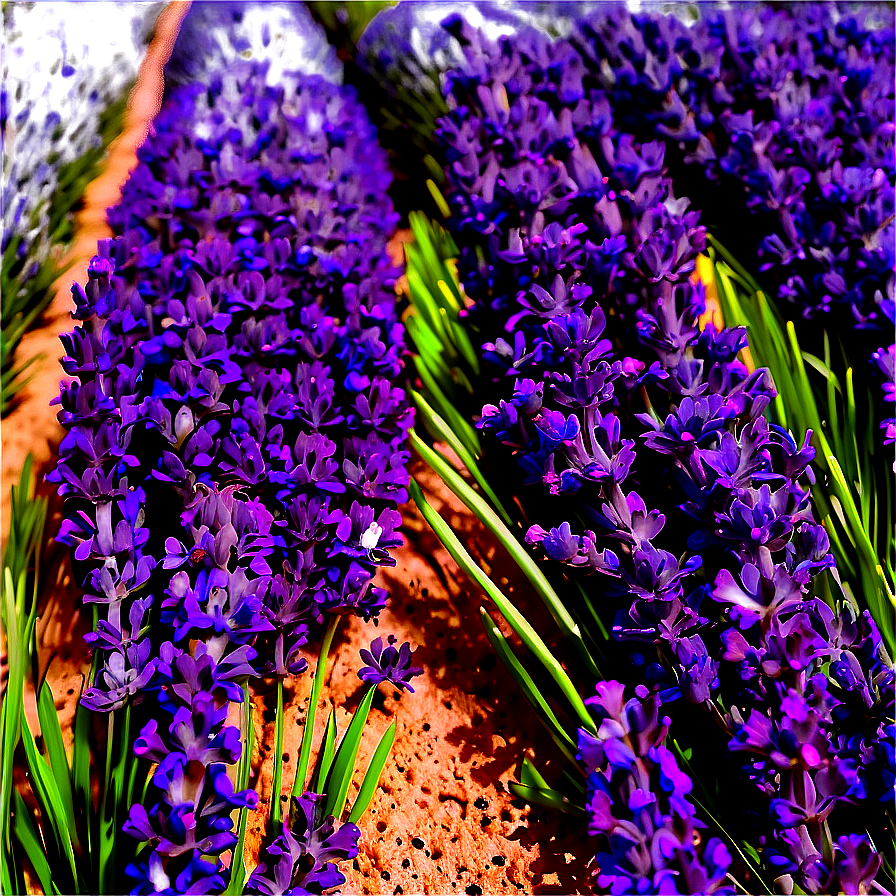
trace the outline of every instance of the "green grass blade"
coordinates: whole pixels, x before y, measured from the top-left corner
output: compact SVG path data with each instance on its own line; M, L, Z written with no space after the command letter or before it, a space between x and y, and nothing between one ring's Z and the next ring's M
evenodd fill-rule
M451 215L450 208L433 180L427 178L426 185L440 212L447 221Z
M353 804L348 821L356 824L367 810L378 786L383 769L388 758L396 737L397 723L393 721L381 738L376 748L362 782L358 795Z
M463 572L486 593L533 656L539 660L566 698L571 711L588 731L596 733L596 726L585 705L568 675L535 630L471 558L451 529L426 500L417 482L411 479L410 493L425 519Z
M284 731L283 678L278 676L276 692L275 743L273 759L273 775L270 820L272 828L276 834L282 820L281 792L282 788L282 771L283 763L282 759Z
M248 683L243 684L243 693L241 731L242 750L237 773L236 791L242 791L248 788L252 756L254 731L252 722L253 708ZM238 814L237 843L232 852L229 881L224 896L237 896L243 892L247 873L245 861L245 845L248 817L248 808L241 807Z
M64 807L52 772L38 750L23 710L21 719L22 723L22 736L31 783L42 814L45 835L48 829L56 846L64 859L68 862L72 886L76 887L78 875L71 835L67 825Z
M584 818L586 815L584 807L576 805L567 798L558 792L549 788L540 788L530 787L511 781L508 785L511 792L517 797L531 804L557 811L579 818Z
M45 750L61 799L73 844L77 851L80 847L76 828L71 776L55 704L49 684L45 681L40 690L37 703L38 713Z
M90 776L90 734L93 715L91 711L81 705L80 696L75 711L73 730L73 741L71 771L72 775L73 797L77 811L82 814L86 843L86 852L92 861L94 854L94 810ZM94 651L89 680L94 680L99 659L99 651ZM87 684L87 680L83 680L81 690L82 695Z
M322 792L321 787L327 779L335 753L336 728L335 713L332 706L328 713L323 739L310 789L315 792Z
M548 783L528 757L524 757L521 764L520 776L520 783L529 787L549 789Z
M321 817L334 816L340 818L345 805L350 784L354 773L356 760L362 734L376 690L374 685L368 690L354 714L347 730L340 743L327 779L325 789L326 795Z
M11 830L9 824L10 801L13 790L13 765L16 747L20 739L23 708L23 693L25 670L25 661L22 654L20 617L16 610L15 590L10 567L4 569L2 594L4 630L6 634L9 675L6 691L3 698L2 726L2 779L0 783L0 822L3 826L3 845L7 855L11 852Z
M311 747L316 710L324 680L328 656L337 625L341 617L337 615L333 615L329 623L322 643L305 718L299 758L291 796L297 798L304 792Z
M50 894L60 892L54 886L53 877L47 857L44 845L36 828L30 813L19 792L14 792L14 809L13 830L15 835L25 852L40 883L44 894ZM3 891L7 893L17 892L11 889Z
M570 762L576 763L577 746L573 737L567 733L529 674L519 661L498 627L484 608L480 607L481 620L489 641L498 656L516 682L526 699L559 748Z
M419 406L421 402L446 421L450 436L452 448L456 450L454 442L463 447L464 457L479 458L481 454L481 445L475 429L458 411L432 376L424 363L415 356L414 361L420 379L436 408L431 407L429 403L417 392L412 389L412 395ZM444 439L448 441L447 434Z
M507 525L512 525L512 518L494 492L479 468L478 464L472 455L461 442L452 426L438 413L427 402L418 392L412 390L411 394L418 412L425 425L434 438L442 440L453 450L496 509Z
M495 536L526 576L545 604L562 633L571 641L590 675L596 677L600 674L597 666L587 649L578 626L545 576L525 547L521 544L493 510L463 479L443 456L420 440L413 429L409 432L411 445L451 490Z

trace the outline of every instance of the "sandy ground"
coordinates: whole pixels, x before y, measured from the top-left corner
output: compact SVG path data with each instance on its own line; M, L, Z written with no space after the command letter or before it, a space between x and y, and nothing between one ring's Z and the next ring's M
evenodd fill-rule
M414 682L417 693L400 695L384 688L383 700L376 700L358 759L363 770L380 736L394 719L398 737L382 785L362 823L361 854L347 872L346 893L586 893L586 867L571 855L582 835L578 822L527 807L507 791L522 755L538 755L540 765L554 752L509 675L495 660L478 620L479 599L412 506L404 508L406 545L395 553L398 565L381 576L393 597L378 626L351 619L338 632L315 730L319 741L329 703L334 706L340 733L360 699L358 650L378 634L393 633L418 645L414 661L426 671ZM88 189L78 220L78 237L68 256L70 266L41 325L24 337L20 356L43 355L19 405L2 425L2 531L7 530L8 494L29 451L42 475L50 468L62 433L49 402L59 390L59 333L71 330L70 287L73 278L81 278L99 237L107 236L105 209L116 202L161 97L162 69L187 4L173 2L163 15L130 102L125 134L112 145L105 171ZM43 565L44 584L40 628L42 668L47 668L64 730L69 731L80 683L89 666L81 637L85 631L64 553L48 542ZM273 690L260 682L254 694L256 733L252 783L262 798L249 826L248 852L252 868L270 805L273 762ZM432 503L464 538L470 551L525 608L525 589L514 584L511 565L498 556L476 521L419 466L414 469L429 488ZM283 765L284 794L291 786L311 680L309 671L289 687ZM53 501L49 535L58 528L59 504ZM32 701L29 714L34 731L38 728ZM537 619L540 608L528 607Z

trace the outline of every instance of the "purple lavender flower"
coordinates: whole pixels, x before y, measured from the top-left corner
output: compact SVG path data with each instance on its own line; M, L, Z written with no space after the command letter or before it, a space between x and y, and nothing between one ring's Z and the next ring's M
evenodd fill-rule
M411 647L409 642L402 643L399 648L395 648L396 637L390 634L385 645L382 637L378 637L370 643L370 648L361 648L360 655L366 665L357 673L360 679L375 686L386 681L398 688L414 692L410 684L410 679L423 673L423 668L411 666Z
M259 864L246 882L246 892L263 896L303 896L303 894L327 891L345 884L346 878L338 869L336 863L353 859L358 853L357 845L360 835L358 827L350 822L337 826L332 815L322 819L318 817L321 795L306 791L301 797L293 798L289 819L284 821L281 834L265 849L270 866L265 861Z
M699 847L694 805L687 799L693 785L689 777L681 771L673 753L663 743L671 720L659 716L660 701L640 685L635 696L624 702L624 686L617 681L604 681L597 684L597 695L585 700L600 727L597 737L579 729L579 755L587 775L587 810L589 835L600 837L596 858L599 888L615 893L734 893L736 889L727 882L727 871L733 859L719 838L711 838Z
M162 714L140 715L135 754L157 764L145 805L133 805L126 831L152 847L127 869L137 892L223 890L229 876L219 856L236 844L230 813L256 799L250 791L235 794L226 772L240 757L238 728L227 723L229 703L240 701L249 676L299 674L307 665L300 652L326 612L379 613L387 593L372 583L377 566L394 562L388 551L399 544L397 504L407 483L405 442L412 420L405 391L397 386L403 348L386 242L397 221L386 192L391 176L366 115L351 94L319 78L288 75L269 88L265 66L240 64L212 78L209 85L178 87L165 101L119 205L108 213L117 238L101 242L86 288L73 290L80 327L65 339L65 368L77 381L62 388L60 419L69 431L54 479L69 502L59 538L73 548L77 570L102 618L89 640L101 658L84 703L99 712L137 704L152 692ZM325 853L332 831L308 820L309 842L321 855L315 886L341 883L334 865L353 826Z

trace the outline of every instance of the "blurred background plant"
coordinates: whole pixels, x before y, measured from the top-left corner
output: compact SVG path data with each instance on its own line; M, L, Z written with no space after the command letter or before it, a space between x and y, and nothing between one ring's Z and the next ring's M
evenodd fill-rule
M73 214L87 186L98 173L108 145L120 133L127 99L164 2L103 4L104 38L97 41L93 20L82 4L48 2L44 3L3 3L4 39L3 82L0 86L0 126L3 158L2 263L0 282L0 414L6 415L27 379L27 369L36 359L16 360L15 353L24 332L31 327L52 300L52 286L63 272L64 253L73 238Z

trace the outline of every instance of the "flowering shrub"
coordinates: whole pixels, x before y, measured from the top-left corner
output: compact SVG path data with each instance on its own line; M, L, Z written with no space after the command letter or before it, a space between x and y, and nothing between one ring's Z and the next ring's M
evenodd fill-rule
M294 2L235 2L231 0L198 0L192 3L182 23L166 68L166 79L176 84L205 81L237 62L245 59L267 62L266 79L270 85L277 85L285 73L291 73L299 66L304 75L319 75L336 84L342 84L342 67L333 48L328 45L323 30L314 23L306 5Z
M601 14L584 17L571 39L584 56L589 74L608 97L622 127L644 141L659 132L666 137L676 182L686 183L688 195L699 196L707 216L723 233L732 208L744 208L748 216L738 216L735 234L740 255L799 317L835 314L835 326L855 324L854 343L863 331L893 331L896 293L893 208L894 196L893 116L896 109L896 50L892 10L879 6L845 13L832 4L772 6L744 3L725 11L702 7L702 20L689 28L676 18L657 15ZM711 187L687 169L691 164L706 175ZM867 337L859 349L869 354L872 347Z
M52 299L51 287L60 272L61 252L74 235L70 213L96 172L107 144L119 132L124 101L138 69L162 3L119 3L107 10L103 20L109 30L105 41L95 41L95 21L80 8L66 3L16 3L3 6L4 48L3 77L0 86L0 145L2 149L2 306L3 328L0 343L3 375L0 408L5 415L22 383L22 367L13 368L13 356L22 334Z
M218 891L228 879L220 854L235 847L231 810L255 802L252 791L235 793L226 770L240 758L239 731L227 723L227 705L241 700L246 676L300 673L310 626L333 612L376 616L387 595L371 582L377 566L392 564L388 549L399 544L397 504L407 500L406 434L413 418L403 391L392 384L401 371L402 337L385 245L397 221L386 193L390 177L370 123L351 95L316 76L284 78L280 87L267 87L265 66L240 64L205 85L181 87L168 98L117 207L108 214L117 239L101 242L86 288L72 287L79 327L65 338L64 371L77 379L62 386L59 419L68 430L53 477L68 501L60 539L71 545L86 597L102 611L89 641L102 658L83 704L101 713L134 708L150 692L167 718L142 719L134 753L158 764L146 803L133 803L125 831L154 847L128 869L137 892ZM328 840L333 823L320 818L301 833L285 829L280 856L292 855L292 839ZM323 858L319 870L329 881L341 876Z
M494 400L483 407L479 426L512 450L521 468L527 512L544 523L529 529L528 541L578 573L599 572L599 613L613 617L616 637L632 646L636 678L665 701L682 697L717 714L732 760L769 800L753 822L767 868L812 892L849 884L858 852L872 857L863 867L863 887L876 875L881 860L869 844L886 835L894 765L886 744L893 715L893 671L871 617L843 599L831 610L815 577L833 566L826 533L814 520L806 480L814 451L762 416L774 393L766 370L749 371L735 358L747 341L743 328L698 327L704 308L703 288L691 276L705 237L688 200L674 197L662 142L641 143L618 122L608 95L589 84L582 56L568 43L551 43L532 32L493 44L455 20L451 26L467 43L467 62L445 85L449 110L436 135L445 157L450 224L461 249L460 277L474 304L467 317L482 339ZM589 785L592 826L600 829L593 780ZM652 643L659 663L644 661ZM699 885L681 871L680 886Z

